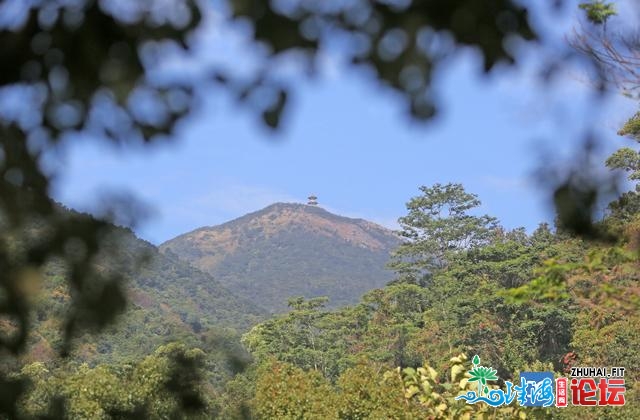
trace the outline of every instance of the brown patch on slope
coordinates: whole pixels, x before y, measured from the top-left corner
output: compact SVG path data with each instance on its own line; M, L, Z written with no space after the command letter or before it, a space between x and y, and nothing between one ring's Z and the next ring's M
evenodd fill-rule
M228 256L233 254L240 246L247 246L246 238L257 234L267 240L281 232L293 229L303 229L312 234L338 239L375 252L389 247L379 239L392 234L389 230L370 222L360 219L353 219L334 215L319 207L296 204L277 203L262 210L221 225L201 228L168 241L160 246L161 251L170 249L202 269L211 272Z

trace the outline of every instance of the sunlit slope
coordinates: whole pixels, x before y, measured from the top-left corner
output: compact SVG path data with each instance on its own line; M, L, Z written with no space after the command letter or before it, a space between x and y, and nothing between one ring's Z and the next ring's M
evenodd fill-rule
M299 204L277 203L263 209L218 226L201 228L177 237L162 244L159 249L167 255L174 255L213 275L215 279L236 294L247 298L258 305L275 312L285 310L287 299L292 296L329 296L331 306L340 306L356 303L361 295L369 290L383 286L392 279L392 273L384 268L390 253L399 243L398 237L391 231L379 225L360 219L354 219L335 215L319 207Z

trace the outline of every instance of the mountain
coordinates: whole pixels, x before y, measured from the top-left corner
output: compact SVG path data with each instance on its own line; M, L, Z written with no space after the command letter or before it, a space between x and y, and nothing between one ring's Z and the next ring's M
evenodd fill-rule
M96 263L100 270L114 270L123 275L128 304L125 312L118 321L99 334L84 334L76 339L71 356L74 361L86 362L92 365L99 363L114 363L140 358L151 353L160 346L174 340L180 340L189 345L207 350L210 375L213 383L225 375L223 357L214 347L223 341L237 342L239 334L266 317L267 313L246 299L236 295L206 273L172 256L163 254L153 245L136 237L130 230L114 226L107 239L108 253L100 257ZM27 354L23 358L23 362L37 361L54 362L62 337L65 315L69 307L70 297L64 261L52 261L44 268L42 286L35 301L36 312L33 319ZM89 217L66 209L72 217ZM144 257L145 262L141 264L140 257Z
M372 289L382 287L392 279L392 273L385 269L390 253L399 243L399 239L392 231L368 221L338 216L314 205L276 203L261 210L217 226L203 227L179 236L160 245L160 249L165 255L177 257L210 274L223 285L235 293L272 312L286 311L288 298L295 296L315 297L328 295L330 308L356 303L362 294Z

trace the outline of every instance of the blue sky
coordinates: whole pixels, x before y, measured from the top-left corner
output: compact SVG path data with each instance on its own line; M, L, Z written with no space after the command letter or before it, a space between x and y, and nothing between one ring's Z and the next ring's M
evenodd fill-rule
M156 244L197 227L218 224L278 201L304 202L309 193L317 194L321 206L342 215L365 218L395 229L397 218L405 213L404 203L418 193L418 186L458 181L483 201L482 211L499 218L506 228L525 226L528 230L552 218L544 193L530 175L551 157L568 158L586 132L593 129L603 142L602 157L630 142L615 135L616 130L636 109L637 104L614 94L596 102L583 71L573 66L550 85L543 85L534 74L539 51L530 52L521 68L482 77L476 55L468 50L455 58L437 78L443 115L426 126L409 120L395 96L330 55L325 58L320 76L310 80L291 71L283 73L296 87L282 130L274 135L259 125L254 115L225 98L212 94L202 99L202 106L182 124L172 142L146 150L116 150L94 142L81 142L70 148L53 195L65 204L80 209L90 209L101 192L117 190L131 192L154 211L152 217L135 230L139 236ZM195 60L173 63L177 72L195 72L206 63L221 57L234 57L242 47L242 35L218 28L212 15L210 28L197 39L199 54ZM549 43L560 42L575 13L569 12L547 34ZM226 55L209 46L225 40Z

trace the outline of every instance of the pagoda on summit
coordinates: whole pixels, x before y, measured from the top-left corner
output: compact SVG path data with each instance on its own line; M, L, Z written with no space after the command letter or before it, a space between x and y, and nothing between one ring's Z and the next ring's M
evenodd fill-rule
M317 196L316 196L312 194L312 195L309 196L308 199L307 205L316 206L318 205Z

